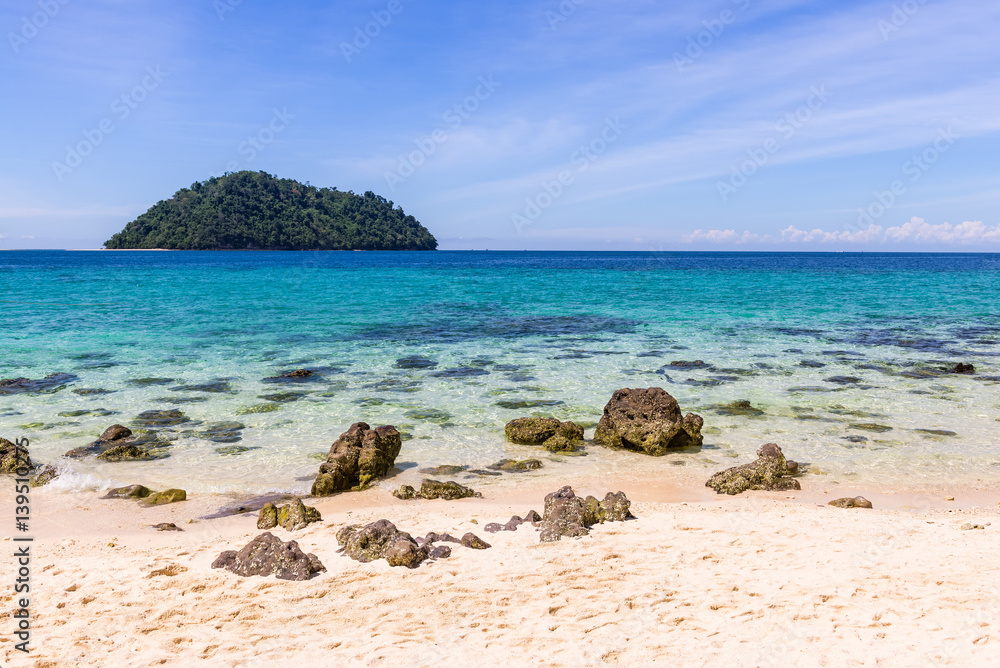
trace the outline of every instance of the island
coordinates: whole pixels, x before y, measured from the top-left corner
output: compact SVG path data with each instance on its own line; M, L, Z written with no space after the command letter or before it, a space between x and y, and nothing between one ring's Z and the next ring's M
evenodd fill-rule
M370 191L360 195L331 188L320 188L288 179L281 179L262 171L238 171L195 183L176 192L171 198L160 201L127 225L104 244L106 249L241 250L437 250L437 241L425 227L392 202Z

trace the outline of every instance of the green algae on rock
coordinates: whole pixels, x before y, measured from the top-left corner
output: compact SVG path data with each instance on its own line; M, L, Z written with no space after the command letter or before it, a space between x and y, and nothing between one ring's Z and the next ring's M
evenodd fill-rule
M334 494L338 492L363 489L376 479L385 476L393 466L402 446L399 432L392 426L382 426L372 430L367 423L359 422L352 425L349 430L343 433L331 447L326 460L321 466L312 487L311 495L322 496Z
M595 431L594 441L607 447L627 449L661 457L673 448L702 445L702 432L703 420L700 416L692 413L682 416L677 401L661 387L646 388L625 388L615 391L604 409L604 413Z
M720 493L734 495L750 490L774 491L779 490L801 490L800 482L790 476L790 468L779 446L773 443L764 444L757 452L758 459L753 462L721 471L711 476L705 485Z

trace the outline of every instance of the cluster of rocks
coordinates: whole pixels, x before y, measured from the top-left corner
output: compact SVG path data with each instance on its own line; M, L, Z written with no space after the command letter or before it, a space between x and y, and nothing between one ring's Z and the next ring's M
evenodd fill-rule
M482 498L482 494L470 488L453 481L443 482L432 480L423 480L419 491L409 485L402 485L398 490L393 492L394 497L404 500L409 500L414 498L455 500L456 499L473 497Z
M142 505L149 506L163 505L187 500L186 490L173 488L160 492L155 492L140 484L134 484L128 486L110 489L101 499L138 499Z
M734 495L750 490L778 491L802 489L799 481L792 477L798 470L798 463L786 460L779 446L773 443L767 443L757 450L758 459L750 463L730 468L712 475L705 484L719 493Z
M255 538L247 545L239 551L224 551L214 561L211 567L225 569L241 576L266 576L275 575L278 579L293 580L307 580L326 569L315 554L305 554L295 541L284 542L269 532L265 532Z
M88 445L68 451L65 456L71 458L77 458L94 455L100 460L110 462L135 461L146 461L164 457L163 453L153 451L148 446L159 442L154 433L143 430L139 433L135 433L124 425L114 424L106 429L97 439Z
M313 484L311 494L315 496L325 496L344 491L364 489L373 481L386 475L393 466L401 448L402 443L399 432L392 426L382 426L372 430L365 422L359 422L351 425L350 429L342 434L331 447L326 460L321 466Z
M581 500L570 486L564 486L558 491L548 494L544 500L544 509L539 528L541 542L552 542L560 540L563 536L576 537L588 535L590 526L610 521L622 521L633 518L630 509L631 503L622 492L614 493L609 492L601 502L591 495Z
M293 531L303 529L311 523L322 521L321 513L314 507L306 506L300 498L294 497L289 503L278 506L271 502L266 503L260 510L258 515L257 528L263 530L271 529L280 526L289 531Z
M7 474L14 473L20 468L26 468L30 470L34 468L30 458L29 453L26 447L19 445L0 437L0 473Z
M414 539L409 533L401 531L389 520L383 519L364 525L348 525L337 531L336 538L341 547L341 552L360 562L365 563L384 558L390 566L403 566L414 569L427 559L447 558L451 556L451 548L446 545L435 546L435 542L447 542L456 543L471 549L487 549L491 546L471 532L467 533L459 540L448 534L428 533L425 537Z

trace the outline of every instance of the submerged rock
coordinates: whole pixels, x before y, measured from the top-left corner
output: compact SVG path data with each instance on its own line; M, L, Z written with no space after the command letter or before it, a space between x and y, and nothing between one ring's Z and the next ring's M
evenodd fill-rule
M58 469L51 465L46 465L31 477L30 484L33 487L38 487L43 486L49 483L53 480L59 477L60 473Z
M362 489L378 478L385 476L392 467L400 451L402 442L398 431L392 426L382 426L372 430L367 423L360 422L352 425L348 431L343 433L331 447L326 460L321 466L311 490L312 496L323 496L354 489Z
M233 551L223 552L212 564L212 568L223 568L243 577L258 575L266 577L274 574L278 579L293 580L306 580L318 573L327 570L314 554L305 554L295 541L284 542L270 533L266 532L255 538L239 552Z
M959 363L950 369L950 373L965 374L975 374L975 367L971 364L963 363Z
M589 532L589 527L607 521L622 521L633 517L630 511L630 502L622 492L608 493L603 501L598 501L595 497L589 496L584 499L579 498L569 485L545 496L544 509L540 526L540 541L545 542L559 541L563 536L572 537L586 536ZM532 512L528 515L538 516Z
M395 544L400 541L412 544L416 548L420 548L410 534L398 530L390 520L382 519L362 526L350 525L341 528L336 535L336 539L348 556L362 563L367 563L384 557ZM418 554L412 553L407 555L403 554L405 549L401 546L393 552L395 560L400 563L391 565L404 565L413 568L423 560L414 561ZM427 552L422 552L425 559Z
M52 373L43 378L34 380L22 377L17 378L0 380L0 396L24 393L53 393L65 388L66 384L79 380L77 375L66 373Z
M870 501L860 496L852 498L848 497L836 499L829 502L828 505L829 505L841 508L865 508L870 509L873 507Z
M669 449L688 446L701 446L703 439L701 432L703 424L701 416L691 413L682 417L677 401L662 388L655 387L646 389L638 388L634 389L624 388L614 392L595 431L594 441L608 447L629 449L656 456L666 454Z
M34 468L31 461L27 447L19 445L0 437L0 473L15 473L18 468L26 468L30 470Z
M178 527L173 523L158 523L160 524L151 525L159 531L184 531L179 527Z
M581 447L584 436L584 429L571 421L564 422L554 418L538 418L526 417L512 420L505 425L505 435L508 441L519 444L528 445L543 445L547 450L555 452L562 451L574 452Z
M148 488L142 485L136 484L118 488L114 488L108 491L101 499L124 498L133 498L142 499L150 496L153 492Z
M734 495L749 490L763 490L768 491L801 489L800 483L795 479L790 477L789 467L779 446L773 443L764 444L757 452L758 459L753 462L721 471L711 476L705 485L720 493Z
M97 455L97 459L110 462L135 461L146 461L159 458L147 450L136 445L129 443L130 444L115 445L105 450Z
M420 473L427 475L445 476L454 475L461 473L467 470L470 467L466 465L441 465L436 467L419 469Z
M120 424L114 424L106 429L100 436L98 440L104 442L112 442L124 439L132 436L134 432Z
M472 533L468 533L464 534L461 540L461 545L468 548L480 550L488 549L492 546Z

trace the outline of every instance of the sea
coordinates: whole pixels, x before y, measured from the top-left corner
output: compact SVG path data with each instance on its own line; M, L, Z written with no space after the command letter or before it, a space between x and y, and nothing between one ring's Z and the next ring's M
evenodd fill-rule
M395 425L405 437L392 486L421 479L420 469L448 463L480 470L502 459L539 458L544 468L522 475L572 481L573 476L706 474L752 460L759 445L773 441L806 469L803 479L873 487L1000 483L1000 254L597 252L302 252L0 251L0 378L54 379L15 393L0 387L0 437L29 439L32 459L61 469L51 488L66 493L140 482L154 488L181 487L192 493L306 493L332 442L354 422ZM656 458L588 445L585 456L564 456L504 442L503 426L512 418L537 415L576 421L591 431L616 388L660 386L705 420L705 445ZM146 462L111 463L63 455L88 444L112 423L154 431L162 458ZM467 474L479 489L524 478ZM276 378L299 368L315 372L306 379ZM167 420L149 420L147 411L180 411ZM952 373L957 363L973 364L975 374Z

